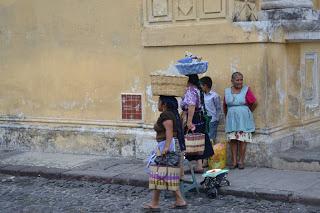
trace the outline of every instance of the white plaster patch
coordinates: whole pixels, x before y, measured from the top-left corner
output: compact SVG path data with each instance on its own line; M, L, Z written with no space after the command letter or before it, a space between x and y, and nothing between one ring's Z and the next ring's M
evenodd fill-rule
M173 75L171 76L181 76L181 75L176 67L174 62L172 61L169 65L167 69L163 70L158 70L152 73L156 74L169 76Z
M20 111L16 110L16 112L9 115L8 117L11 117L15 119L25 119L26 117L24 113Z
M40 108L40 105L36 103L29 100L21 99L21 104L27 106L31 108L38 109Z
M269 21L256 21L252 22L234 22L234 25L240 27L244 32L249 33L253 32L254 31L258 31L259 35L259 41L268 41L272 40L272 38L279 26L279 24L272 23Z
M81 110L85 110L91 105L95 102L94 101L88 92L86 92L84 102L80 108Z
M94 104L94 100L89 92L86 92L83 101L65 101L59 104L58 103L58 107L60 107L66 110L72 110L78 108L81 110L87 110L90 106Z
M2 40L3 44L9 46L11 42L12 38L12 32L10 30L6 29L0 29L1 35L2 33L2 38L3 38Z
M23 112L20 112L16 115L20 118L24 118L25 116Z
M140 79L137 77L135 77L133 81L133 85L131 89L131 92L138 92L138 90L140 83Z
M78 103L74 101L65 101L62 103L58 105L64 109L69 110L71 110L77 107L78 105L79 107L79 103Z
M239 69L238 68L240 62L239 58L234 58L236 59L233 59L230 66L232 67L230 67L231 75L236 72L238 72Z
M150 107L151 105L151 108L153 112L157 112L158 107L157 106L157 102L153 100L153 96L152 89L151 85L148 85L146 88L147 102Z
M286 95L284 91L283 91L281 87L281 82L279 78L276 82L276 89L279 97L279 101L282 106L284 104L285 96Z
M166 71L171 74L176 75L180 75L180 74L177 68L176 67L174 62L171 62L169 65L168 69Z

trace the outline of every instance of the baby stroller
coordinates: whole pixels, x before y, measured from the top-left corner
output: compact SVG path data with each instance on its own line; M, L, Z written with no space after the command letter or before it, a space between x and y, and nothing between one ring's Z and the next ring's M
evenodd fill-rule
M228 170L217 169L213 169L208 171L202 175L204 178L204 180L199 184L203 185L206 190L207 196L210 198L216 198L218 194L218 188L224 186L230 186L230 182L227 179Z

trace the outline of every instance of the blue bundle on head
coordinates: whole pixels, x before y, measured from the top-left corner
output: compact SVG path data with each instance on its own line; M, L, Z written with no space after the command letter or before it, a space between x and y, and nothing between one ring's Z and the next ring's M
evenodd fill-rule
M190 52L186 57L181 59L177 61L179 63L175 64L175 65L178 70L180 74L185 75L197 74L201 74L207 71L208 67L208 62L206 61L201 61L202 59L201 57L195 56L193 56Z

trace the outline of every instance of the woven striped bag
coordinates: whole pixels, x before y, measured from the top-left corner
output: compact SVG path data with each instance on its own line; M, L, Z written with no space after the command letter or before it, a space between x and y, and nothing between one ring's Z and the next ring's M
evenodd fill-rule
M202 155L203 155L205 147L205 134L199 133L189 133L185 135L185 141L186 149L185 153L187 156Z
M149 189L161 190L165 190L176 191L179 189L180 179L180 167L161 166L155 165L150 165L149 168L150 171L149 176Z

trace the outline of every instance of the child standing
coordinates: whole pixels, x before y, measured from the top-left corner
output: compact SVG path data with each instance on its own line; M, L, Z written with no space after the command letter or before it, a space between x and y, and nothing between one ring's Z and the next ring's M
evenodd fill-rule
M221 112L221 104L220 97L212 88L212 81L210 77L206 76L200 79L200 85L204 94L204 99L205 105L208 115L212 116L211 123L210 121L209 128L209 137L211 141L215 141L216 139L217 133L217 129Z

